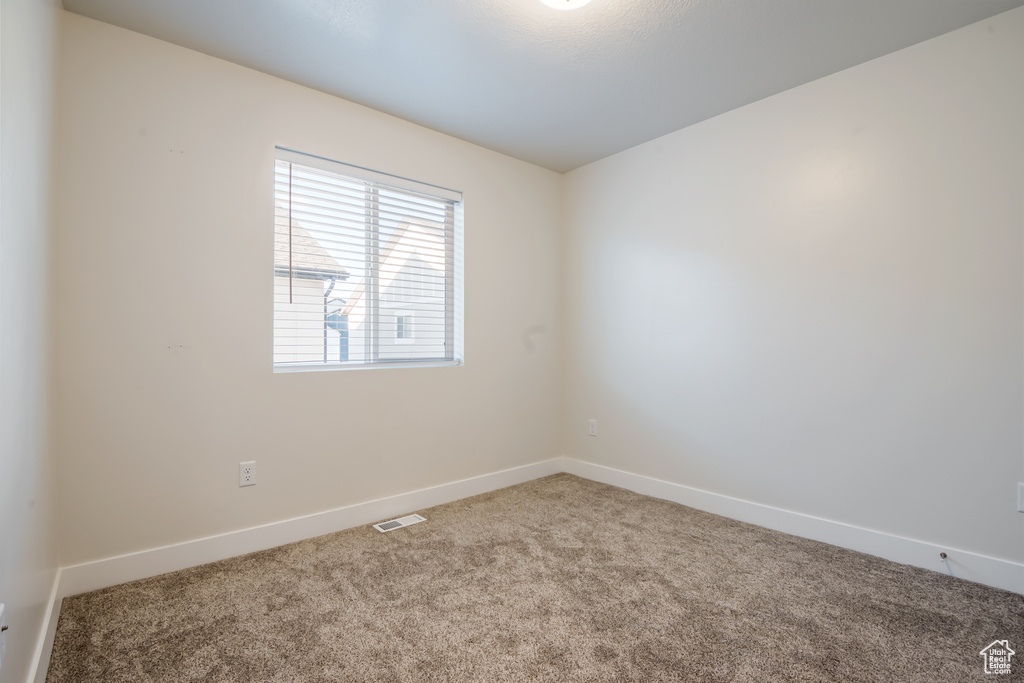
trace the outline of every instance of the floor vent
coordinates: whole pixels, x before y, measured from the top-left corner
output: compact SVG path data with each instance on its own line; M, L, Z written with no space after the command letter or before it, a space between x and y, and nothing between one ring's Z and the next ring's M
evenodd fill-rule
M396 529L409 526L427 520L418 514L413 514L401 518L373 525L374 528L381 532L387 532Z

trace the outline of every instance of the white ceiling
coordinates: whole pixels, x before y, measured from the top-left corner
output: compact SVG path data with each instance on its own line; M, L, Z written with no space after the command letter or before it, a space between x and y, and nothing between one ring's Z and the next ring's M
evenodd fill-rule
M1014 8L1024 0L596 0L576 11L556 11L535 0L63 0L67 10L143 33L348 99L556 171L566 171L751 102Z

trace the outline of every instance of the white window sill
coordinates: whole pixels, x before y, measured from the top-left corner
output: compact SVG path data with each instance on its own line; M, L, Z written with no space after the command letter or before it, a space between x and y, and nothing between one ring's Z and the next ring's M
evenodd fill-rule
M449 361L425 361L405 361L366 363L300 363L276 365L272 368L274 373L314 372L328 371L407 368L441 367L458 366L463 365L463 361L459 360Z

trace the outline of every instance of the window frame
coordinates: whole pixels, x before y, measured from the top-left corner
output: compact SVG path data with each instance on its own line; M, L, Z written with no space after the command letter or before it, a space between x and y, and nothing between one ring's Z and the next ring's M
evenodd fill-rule
M392 368L460 366L464 364L464 298L463 227L464 205L462 193L448 188L366 168L278 146L275 150L274 176L275 236L277 229L277 162L290 163L337 175L346 179L381 186L389 190L410 192L446 202L448 207L444 224L451 227L445 231L446 241L450 238L450 255L444 259L444 290L445 312L444 349L451 349L450 357L426 358L376 359L368 361L277 361L278 339L276 329L278 306L275 291L274 308L275 330L272 341L272 365L274 373ZM367 340L379 339L388 332L381 328L380 283L379 262L367 262L367 281L376 281L375 286L367 286L364 294L368 311ZM397 338L397 316L402 315L413 318L411 311L387 311L396 318L395 343L412 345L416 343L415 323L410 324L411 338ZM380 224L375 225L368 208L365 231L368 236L373 232L379 248ZM288 233L290 242L293 233L291 211L289 206ZM295 276L289 275L289 291ZM376 344L371 353L379 353Z

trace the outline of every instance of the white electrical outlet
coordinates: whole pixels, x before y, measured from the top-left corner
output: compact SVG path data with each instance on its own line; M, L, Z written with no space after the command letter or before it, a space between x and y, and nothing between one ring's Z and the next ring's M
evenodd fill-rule
M589 436L597 437L597 419L590 419L588 422Z
M7 625L5 615L5 605L0 602L0 668L2 668L3 659L6 657L6 637Z
M255 461L239 462L239 487L254 486L255 484Z
M1017 508L1018 512L1024 512L1024 482L1019 482L1017 486Z

